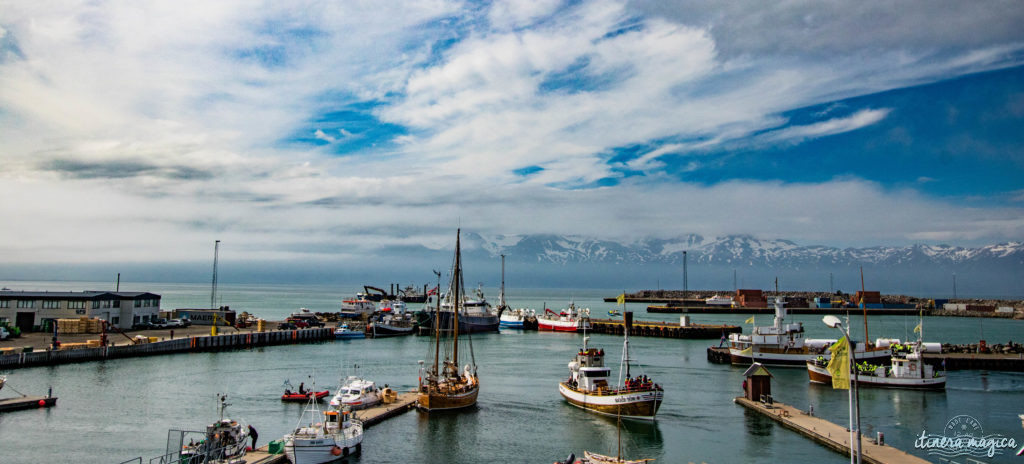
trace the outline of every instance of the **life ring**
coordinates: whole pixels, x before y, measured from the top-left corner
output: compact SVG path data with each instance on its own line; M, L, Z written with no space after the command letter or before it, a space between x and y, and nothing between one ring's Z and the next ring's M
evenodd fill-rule
M331 452L332 455L337 456L341 455L343 451L342 448L341 448L336 445L332 447Z

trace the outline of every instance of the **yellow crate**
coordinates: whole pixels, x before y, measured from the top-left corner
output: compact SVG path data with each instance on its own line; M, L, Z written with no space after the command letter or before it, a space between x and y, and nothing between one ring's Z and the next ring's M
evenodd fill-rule
M149 337L148 340L150 343L154 343L159 341L160 340L159 337Z
M3 347L5 348L0 348L0 354L10 354L17 353L19 349L20 348L9 347Z
M101 345L100 340L87 340L86 344L87 344L88 347L100 347Z

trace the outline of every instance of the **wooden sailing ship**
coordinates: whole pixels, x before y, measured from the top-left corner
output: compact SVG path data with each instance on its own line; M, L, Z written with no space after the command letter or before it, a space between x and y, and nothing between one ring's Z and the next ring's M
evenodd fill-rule
M421 409L428 411L459 409L475 405L479 390L479 380L477 374L477 368L473 354L471 336L467 333L460 338L458 319L458 315L465 311L463 297L465 293L461 264L460 229L457 235L451 282L445 296L445 305L451 305L454 317L441 318L441 302L439 298L436 306L433 331L434 342L431 346L432 365L420 369L417 406ZM469 348L470 362L460 369L459 356L460 342ZM450 327L443 327L446 318Z

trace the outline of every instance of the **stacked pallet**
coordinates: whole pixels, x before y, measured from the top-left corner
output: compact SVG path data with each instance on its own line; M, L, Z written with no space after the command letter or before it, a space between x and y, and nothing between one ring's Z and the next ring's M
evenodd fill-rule
M58 329L59 333L68 334L95 333L100 333L102 330L102 321L97 318L90 318L83 316L77 319L57 319Z
M76 349L89 348L88 343L61 343L59 349L62 350L72 350Z

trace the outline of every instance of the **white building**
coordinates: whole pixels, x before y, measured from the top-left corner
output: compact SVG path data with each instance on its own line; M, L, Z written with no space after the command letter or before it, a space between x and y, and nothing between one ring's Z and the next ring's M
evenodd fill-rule
M135 323L148 322L159 315L160 295L147 292L110 292L94 291L72 292L22 291L2 290L0 294L0 321L19 327L23 331L39 330L47 320L85 317L102 319L117 328L130 329Z

